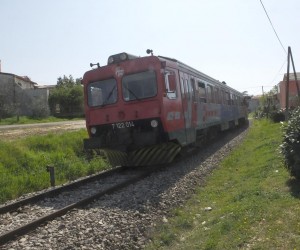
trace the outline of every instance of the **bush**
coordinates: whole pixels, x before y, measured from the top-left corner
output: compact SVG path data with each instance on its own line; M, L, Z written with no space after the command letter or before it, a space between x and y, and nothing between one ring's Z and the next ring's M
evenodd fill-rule
M285 114L283 110L275 110L270 113L270 118L273 122L277 123L283 121L285 121Z
M79 79L74 80L70 74L69 78L65 76L62 78L58 78L57 84L55 88L51 90L49 97L49 103L51 114L58 117L72 117L83 116L84 112L83 99L84 101L83 91L83 87L81 84L81 80Z
M283 124L283 142L280 146L280 150L283 155L285 163L286 168L289 170L291 175L299 179L300 179L300 107L297 108L292 111L289 121L287 123Z
M254 113L254 118L257 119L267 118L276 123L283 121L285 121L285 115L284 110L280 109L277 109L276 106L270 106L272 107L264 106L260 106Z

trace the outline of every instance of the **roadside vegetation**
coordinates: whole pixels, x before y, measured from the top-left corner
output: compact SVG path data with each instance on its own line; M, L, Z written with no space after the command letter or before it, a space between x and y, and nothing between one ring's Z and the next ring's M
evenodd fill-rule
M300 179L300 106L294 110L293 111L288 122L283 124L284 137L283 142L280 146L280 152L283 154L286 168L288 169L291 175L299 179Z
M18 197L23 194L43 189L50 186L49 174L46 170L46 166L54 166L56 183L58 185L96 172L108 168L108 164L98 157L89 155L83 150L83 144L82 140L88 136L85 128L75 132L68 132L57 135L53 133L42 136L30 136L23 139L8 141L0 141L0 204L8 200Z
M284 164L283 158L278 149L283 140L281 124L265 119L260 120L254 120L247 137L238 148L234 150L208 178L206 184L198 188L192 198L182 207L172 211L166 223L162 222L156 229L152 236L152 244L148 245L146 249L282 249L296 249L300 244L300 223L298 219L300 210L300 181L290 176Z
M50 113L58 117L83 117L84 111L84 105L83 87L81 84L81 78L74 79L71 74L69 77L65 76L58 78L56 87L50 91L49 99L49 103Z

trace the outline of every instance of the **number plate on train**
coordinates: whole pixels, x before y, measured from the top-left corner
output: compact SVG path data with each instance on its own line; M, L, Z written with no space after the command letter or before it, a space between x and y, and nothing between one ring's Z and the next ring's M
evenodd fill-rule
M129 121L127 122L113 123L112 125L113 129L120 129L134 127L134 123L133 121Z

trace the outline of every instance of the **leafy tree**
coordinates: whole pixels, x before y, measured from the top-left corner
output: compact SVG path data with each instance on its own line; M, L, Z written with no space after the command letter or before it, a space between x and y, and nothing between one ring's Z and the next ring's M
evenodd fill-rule
M71 76L73 75L69 75L69 79L68 77L64 75L63 78L61 77L58 78L57 83L57 87L65 87L69 88L70 87L74 87L75 85L79 85L80 87L81 83L81 78L78 78L74 80L75 79Z
M81 84L81 78L74 79L71 74L68 78L65 74L63 77L59 77L55 89L50 92L49 99L49 104L51 112L54 115L58 113L58 107L59 109L59 115L64 116L74 116L83 115L83 88Z

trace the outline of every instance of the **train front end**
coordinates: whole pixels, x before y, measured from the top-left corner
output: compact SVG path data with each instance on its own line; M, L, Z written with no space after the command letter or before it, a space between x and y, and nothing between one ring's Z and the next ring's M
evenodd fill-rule
M161 116L163 111L162 98L165 90L163 86L164 77L160 60L156 56L140 57L136 57L125 53L109 56L108 65L86 72L82 80L84 85L86 125L89 134L89 138L84 140L84 148L98 151L105 155L113 166L121 165L124 166L135 166L152 165L160 163L171 162L180 150L180 146L175 143L169 142L168 134L163 127Z

